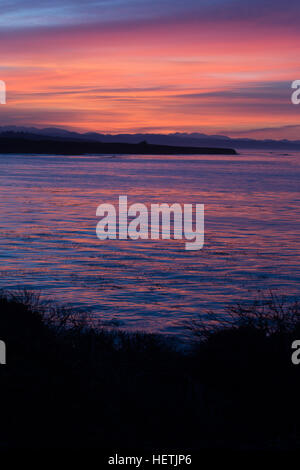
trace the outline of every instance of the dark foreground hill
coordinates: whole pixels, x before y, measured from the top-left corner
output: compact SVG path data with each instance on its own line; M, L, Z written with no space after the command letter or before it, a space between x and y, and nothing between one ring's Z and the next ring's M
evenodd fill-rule
M0 154L47 154L70 155L97 154L128 154L161 155L186 155L215 154L233 155L237 152L229 148L199 147L190 147L149 144L145 141L138 143L126 143L86 141L74 140L69 140L65 138L53 137L41 137L40 135L8 132L0 135Z
M285 305L272 298L263 305L255 304L234 308L232 322L210 329L196 321L192 326L194 337L199 339L189 353L180 351L168 340L159 336L139 333L131 334L90 328L65 308L45 307L34 297L27 293L21 296L3 294L0 298L0 339L5 340L7 351L7 363L0 365L1 421L0 434L0 449L19 448L97 448L99 453L106 451L129 454L131 449L138 449L139 454L144 451L163 453L168 449L171 454L181 453L187 454L208 449L300 449L300 366L293 365L291 359L291 343L300 337L300 312L298 304Z

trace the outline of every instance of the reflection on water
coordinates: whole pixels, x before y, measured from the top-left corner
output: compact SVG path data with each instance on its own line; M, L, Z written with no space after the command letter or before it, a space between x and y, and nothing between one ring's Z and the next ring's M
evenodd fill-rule
M251 298L258 289L265 290L271 289L291 297L296 296L299 279L299 209L300 154L283 155L254 152L235 156L117 156L84 156L80 157L0 155L0 287L10 288L23 287L42 292L47 297L87 309L104 320L117 320L122 327L172 333L180 333L182 320L211 308L223 309L228 303ZM201 251L185 251L184 240L153 241L149 240L97 240L95 229L98 219L95 214L98 204L105 202L117 205L119 195L128 195L128 203L205 203L205 245Z

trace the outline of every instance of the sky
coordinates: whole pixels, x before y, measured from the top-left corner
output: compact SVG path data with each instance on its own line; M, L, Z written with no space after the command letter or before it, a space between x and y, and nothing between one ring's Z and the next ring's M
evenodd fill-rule
M112 133L159 132L197 132L211 134L224 134L235 137L300 139L300 107L291 103L291 83L300 77L299 0L101 0L42 0L0 0L0 80L5 80L7 91L7 105L0 105L0 125L48 127L61 127L82 132L91 131Z

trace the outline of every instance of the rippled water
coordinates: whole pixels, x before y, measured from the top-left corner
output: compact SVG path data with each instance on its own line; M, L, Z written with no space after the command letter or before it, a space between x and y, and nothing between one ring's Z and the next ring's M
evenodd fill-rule
M257 291L272 289L293 298L299 291L299 210L300 153L289 154L252 152L234 156L100 156L28 156L20 155L0 156L0 287L11 288L24 287L41 292L46 297L86 309L106 321L117 320L123 328L173 333L182 331L181 322L197 313L204 313L209 309L221 310L231 302L248 300L257 295ZM205 203L205 245L201 251L185 251L184 241L118 240L97 240L95 229L98 219L95 214L97 206L104 202L117 204L119 195L128 195L128 203Z

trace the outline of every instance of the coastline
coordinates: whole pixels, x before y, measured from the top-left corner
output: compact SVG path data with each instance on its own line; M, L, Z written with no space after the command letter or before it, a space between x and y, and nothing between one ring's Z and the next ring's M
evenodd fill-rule
M144 155L230 155L238 155L234 149L228 148L200 147L190 147L150 144L143 142L137 144L129 143L107 143L88 141L78 141L44 138L29 134L25 136L16 134L15 136L11 137L0 135L0 154L35 154L76 155L81 155L92 154L96 155L109 154L124 154L133 155L137 154Z

